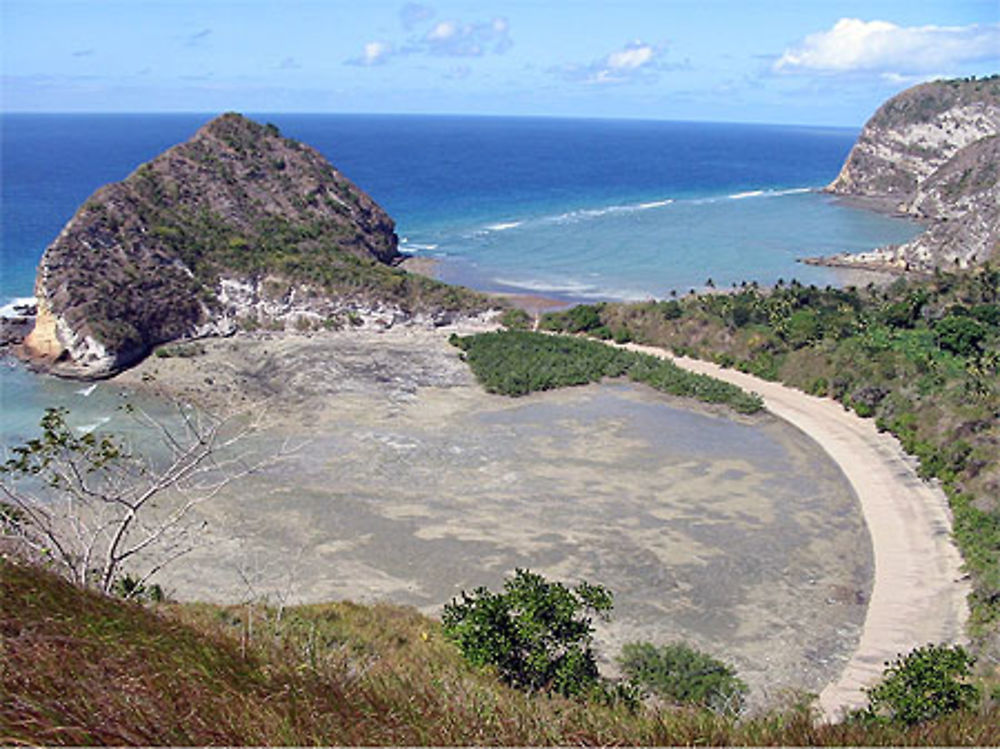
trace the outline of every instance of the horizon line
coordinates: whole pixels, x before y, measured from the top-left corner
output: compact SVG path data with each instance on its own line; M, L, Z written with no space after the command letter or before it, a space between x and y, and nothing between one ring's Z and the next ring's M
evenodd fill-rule
M245 116L288 116L381 117L450 118L485 119L556 120L624 122L675 123L793 127L820 129L860 130L864 125L824 124L751 120L709 119L677 119L640 116L608 116L586 115L469 113L441 112L351 112L288 110L239 110L230 108L222 110L132 110L5 110L0 115L5 116L204 116L213 118L232 111Z

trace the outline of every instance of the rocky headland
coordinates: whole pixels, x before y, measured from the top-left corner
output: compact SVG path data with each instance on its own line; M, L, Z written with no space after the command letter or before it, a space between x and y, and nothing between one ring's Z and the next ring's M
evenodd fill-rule
M62 376L93 378L107 377L138 362L160 344L177 340L229 334L241 328L305 331L371 324L387 327L401 322L435 325L486 313L497 304L484 296L401 270L394 222L383 209L311 147L281 135L278 129L229 112L204 125L190 140L172 148L137 169L123 181L99 188L79 209L42 256L36 280L37 314L34 327L18 348L37 367Z
M981 79L960 79L925 83L904 91L883 104L865 126L837 178L825 190L830 193L859 201L864 205L904 215L926 223L928 229L909 242L862 253L810 259L809 263L880 270L927 272L980 265L1000 257L1000 137L1000 75Z

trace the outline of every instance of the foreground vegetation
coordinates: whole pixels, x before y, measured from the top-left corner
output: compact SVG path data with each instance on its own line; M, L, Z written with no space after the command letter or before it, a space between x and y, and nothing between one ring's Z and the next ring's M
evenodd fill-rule
M795 283L768 291L746 284L726 294L714 293L649 303L588 305L544 316L540 325L545 329L651 344L789 384L810 393L834 398L861 416L875 418L879 428L897 436L905 450L919 459L921 476L940 479L954 512L954 534L974 583L970 629L984 655L984 667L1000 658L1000 351L1000 271L987 267L961 274L941 273L925 280L898 280L887 288L820 289Z
M452 335L451 342L462 349L466 360L478 379L489 392L518 396L537 391L595 382L607 377L627 377L669 394L694 398L703 402L724 404L741 413L752 414L762 409L762 399L735 386L707 376L688 372L671 363L650 355L617 349L594 342L563 336L552 336L526 331L509 330L463 337Z
M630 708L624 703L587 702L547 693L528 693L503 685L491 671L470 666L436 623L409 609L382 605L366 607L345 603L279 609L256 605L224 607L201 604L159 604L151 608L86 591L40 569L0 560L0 742L5 744L290 745L323 744L533 744L896 745L935 744L996 745L1000 740L1000 707L983 705L910 726L895 722L852 721L836 725L816 725L804 704L743 720L699 708Z

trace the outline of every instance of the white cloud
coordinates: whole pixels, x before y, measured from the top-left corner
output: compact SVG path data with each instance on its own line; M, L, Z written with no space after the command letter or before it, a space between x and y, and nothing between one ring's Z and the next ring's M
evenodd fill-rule
M347 60L344 64L368 67L384 64L386 61L394 52L392 45L386 42L378 41L372 41L363 45L362 54L358 57Z
M593 84L608 84L625 83L640 80L651 80L655 72L668 68L660 59L661 47L636 40L588 65L567 65L549 69L568 80Z
M787 49L773 65L773 71L786 73L805 72L840 73L866 72L902 75L952 69L960 63L1000 58L1000 24L974 25L959 27L928 26L904 27L882 20L865 21L852 18L841 18L831 29L809 35L796 45Z
M623 50L609 54L606 61L608 69L614 71L635 70L652 61L656 50L651 46L637 42L634 46L630 46Z
M345 64L369 67L382 64L394 57L419 56L455 57L460 58L481 57L487 54L502 54L512 47L509 21L503 17L495 17L488 20L465 22L454 19L439 20L396 43L385 41L373 41L366 44L360 56L346 60ZM405 26L409 27L430 20L435 12L429 7L411 3L404 6L400 13Z
M442 21L435 25L427 34L425 38L429 41L433 42L446 41L454 37L457 31L456 23L452 21Z
M434 55L458 57L479 57L490 51L500 55L513 45L509 35L509 24L506 18L498 17L488 21L465 23L454 20L444 20L437 23L424 35L420 50Z

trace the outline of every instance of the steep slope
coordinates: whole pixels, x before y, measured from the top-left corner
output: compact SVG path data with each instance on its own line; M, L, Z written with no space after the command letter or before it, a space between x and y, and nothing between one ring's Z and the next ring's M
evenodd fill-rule
M180 338L232 332L241 318L251 324L293 324L304 327L335 323L338 310L364 305L389 306L400 316L466 306L484 306L482 301L426 279L412 277L389 265L400 259L393 220L369 197L310 147L282 136L273 125L260 125L232 112L207 123L188 141L172 148L136 170L123 181L103 187L87 200L44 253L37 275L38 319L24 346L39 363L60 375L102 377L138 361L159 343Z
M920 184L962 149L978 140L1000 132L1000 77L978 80L957 80L929 82L906 90L890 99L878 109L866 124L838 176L827 189L836 194L896 199L898 205L905 208L915 195Z
M839 174L826 191L839 195L871 199L898 212L930 222L929 230L909 243L857 255L844 255L826 259L827 264L884 267L895 269L929 271L936 267L966 267L987 261L1000 255L1000 227L997 220L998 134L1000 130L1000 75L984 79L953 80L925 83L905 91L886 102L867 123Z

